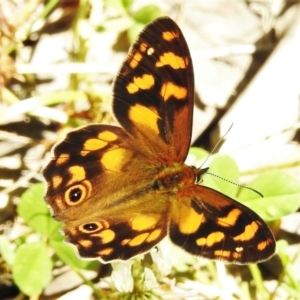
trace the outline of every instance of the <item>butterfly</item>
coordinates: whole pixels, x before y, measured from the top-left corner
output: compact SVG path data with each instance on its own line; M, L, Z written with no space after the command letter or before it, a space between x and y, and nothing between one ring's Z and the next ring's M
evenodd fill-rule
M127 57L114 81L112 106L115 117L120 126L93 124L81 127L67 134L65 139L54 146L53 157L43 171L47 186L45 200L51 208L55 218L64 224L62 230L67 242L75 246L79 255L84 258L99 259L104 263L116 260L126 260L139 254L147 252L164 238L168 236L172 243L193 255L240 264L256 263L270 258L274 253L276 244L272 233L264 221L254 212L242 204L213 189L200 185L201 177L207 170L190 166L184 164L190 146L194 99L194 79L192 62L188 46L178 25L168 17L161 17L146 26L130 49Z

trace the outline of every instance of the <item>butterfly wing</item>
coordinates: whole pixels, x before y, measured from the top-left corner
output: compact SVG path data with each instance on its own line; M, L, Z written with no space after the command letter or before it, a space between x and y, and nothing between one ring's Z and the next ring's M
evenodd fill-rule
M123 128L96 124L83 127L69 133L64 141L56 145L53 151L53 158L43 172L48 185L45 200L51 207L56 219L65 223L63 229L68 241L75 245L82 257L99 257L106 261L114 259L125 259L148 250L166 235L169 210L166 195L157 195L150 186L162 164L185 160L190 142L194 92L192 63L187 45L178 26L168 18L161 18L148 25L134 44L115 81L114 90L113 111ZM137 221L142 216L145 222Z
M43 173L48 185L45 200L51 206L53 214L56 219L65 223L62 229L67 238L68 242L76 246L81 257L100 258L104 261L115 259L125 259L149 250L166 235L168 209L166 201L160 197L160 201L153 201L157 196L151 186L151 180L155 177L156 169L150 167L150 162L132 147L126 134L121 128L107 125L92 124L81 128L69 133L65 139L54 147L53 158L44 170Z
M177 196L178 200L172 208L171 219L169 230L169 235L172 242L188 252L198 256L202 256L211 259L218 259L239 264L255 263L266 260L274 254L276 244L272 233L263 220L254 212L240 203L210 188L202 186L196 185L180 191Z
M146 155L161 163L169 165L175 161L184 162L190 145L194 96L194 79L192 62L187 44L181 31L177 24L166 16L156 20L145 27L130 50L127 58L120 70L114 84L114 90L113 111L118 121L124 129L132 138L132 143Z
M129 196L129 198L115 198L119 201L122 200L122 204L115 206L110 206L101 210L95 210L94 213L84 214L82 218L68 223L63 227L63 231L67 238L67 242L75 246L80 256L86 258L100 259L104 262L108 262L114 260L125 260L148 251L166 236L168 217L166 202L156 202L152 200L158 196L149 190L144 190ZM108 200L114 202L113 197Z

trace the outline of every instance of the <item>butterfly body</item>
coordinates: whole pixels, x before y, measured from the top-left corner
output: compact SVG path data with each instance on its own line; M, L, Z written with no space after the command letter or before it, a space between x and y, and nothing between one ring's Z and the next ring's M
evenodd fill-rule
M128 259L134 256L148 251L166 236L176 245L195 255L243 264L261 261L270 257L275 251L275 241L271 231L258 215L240 203L212 189L199 185L199 181L206 170L184 165L190 144L194 99L194 79L192 63L188 47L181 31L175 22L166 17L155 20L145 28L133 45L114 82L113 111L120 126L93 124L84 126L69 133L64 140L54 147L53 158L43 171L47 184L46 201L51 208L55 218L64 223L62 230L68 243L73 244L82 258L100 259L104 262Z

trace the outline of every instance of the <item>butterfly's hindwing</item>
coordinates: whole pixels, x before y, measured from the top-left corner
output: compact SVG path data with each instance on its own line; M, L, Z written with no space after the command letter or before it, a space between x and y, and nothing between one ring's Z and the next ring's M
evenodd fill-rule
M212 189L202 186L194 186L180 192L180 204L174 207L169 232L170 238L174 244L179 246L188 252L198 256L202 256L211 259L218 259L240 264L253 263L263 261L272 256L275 250L275 244L273 235L263 220L254 212L240 203Z
M167 214L163 213L159 210L154 211L150 208L146 211L141 210L139 214L130 215L130 212L123 211L122 215L117 216L113 214L110 218L107 213L104 219L97 218L97 222L89 223L84 223L74 227L74 225L63 228L64 233L68 237L66 241L76 246L80 257L91 258L99 257L102 261L107 262L114 260L125 260L148 251L164 238L166 235ZM134 200L139 201L138 197Z

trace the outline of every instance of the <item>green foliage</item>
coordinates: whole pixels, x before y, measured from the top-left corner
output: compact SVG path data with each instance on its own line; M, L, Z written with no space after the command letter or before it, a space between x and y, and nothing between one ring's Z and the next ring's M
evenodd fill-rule
M35 296L40 295L45 287L50 281L52 277L52 263L51 259L48 254L48 250L46 245L42 242L35 242L33 243L29 243L23 244L17 249L15 258L13 266L13 277L15 282L23 293L30 296Z
M256 212L266 221L272 221L277 220L284 216L295 212L300 206L300 185L293 177L285 173L278 171L271 171L261 174L248 183L246 187L239 186L239 178L240 176L237 164L231 157L224 155L213 155L209 166L208 173L204 175L202 184L217 190L243 203ZM195 150L195 147L191 153L195 155L198 160L203 158L204 152Z
M32 230L32 233L39 234L38 242L26 242L26 240L18 246L15 252L11 243L4 237L0 237L0 252L7 263L12 266L13 278L15 282L23 293L29 296L35 296L40 295L52 278L52 270L54 263L58 260L63 262L77 272L83 269L93 269L99 262L85 261L78 258L73 248L69 245L63 243L63 238L59 231L61 224L55 221L51 216L48 208L43 200L44 190L44 184L40 183L33 186L23 193L21 200L18 206L18 214ZM56 253L52 256L50 253Z
M199 160L199 161L203 159L203 160L207 158L209 154L207 151L201 148L197 147L190 147L189 154L193 156L198 160Z
M128 29L128 38L131 43L135 40L138 34L139 34L146 24L150 22L156 18L163 15L162 14L162 13L157 6L153 5L149 5L143 7L139 10L133 13L132 12L131 18L133 19L133 23L131 27L129 28Z
M133 9L134 1L129 1L116 0L112 1L105 1L105 5L110 8L114 9L115 13L120 16L116 22L114 19L113 24L114 24L113 28L121 28L122 31L126 31L129 42L132 43L136 38L146 24L150 22L156 18L162 16L163 12L159 8L158 6L154 5L147 5L143 6L136 10ZM111 26L112 22L108 19L103 26L107 28ZM109 24L109 26L106 25Z
M42 201L44 192L44 184L36 184L22 194L21 200L18 206L18 214L24 219L25 223L35 231L43 235L48 238L51 237L59 237L58 231L60 227L60 224L50 217L49 210L44 201Z
M4 261L10 266L12 266L14 262L15 258L14 245L11 243L10 242L7 237L3 235L4 236L0 236L0 253Z
M210 163L209 166L208 174L203 176L203 185L208 186L221 192L231 197L235 198L237 194L239 187L233 183L239 183L239 174L238 167L236 163L233 159L228 156L225 156L215 156Z
M267 221L271 221L279 219L284 216L296 211L300 206L300 190L299 183L291 176L285 173L278 171L270 171L260 175L248 184L248 186L262 193L264 198L259 197L255 193L243 188L238 196L238 198L251 208L259 212L263 219Z

